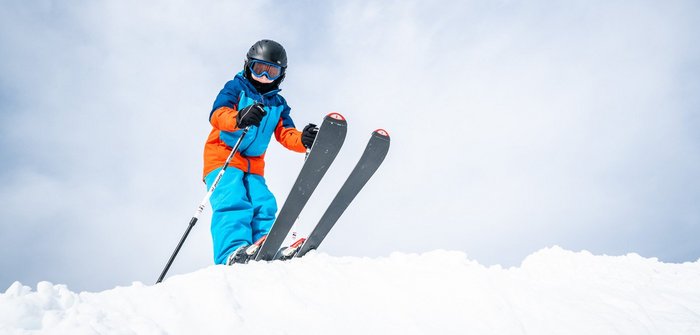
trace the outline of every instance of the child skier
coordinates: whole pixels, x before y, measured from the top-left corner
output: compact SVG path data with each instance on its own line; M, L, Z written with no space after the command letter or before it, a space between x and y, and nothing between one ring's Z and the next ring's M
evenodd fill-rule
M204 152L204 181L209 189L245 127L249 129L210 199L213 210L211 227L215 264L245 263L249 257L244 253L245 248L269 233L277 211L276 200L266 185L264 177L264 157L273 133L276 140L290 150L302 153L312 146L318 128L312 124L307 125L302 132L297 130L290 116L290 108L283 97L278 94L280 83L285 79L287 64L286 50L278 43L271 40L262 40L255 43L248 51L243 70L224 86L215 100L209 119L213 128L206 142Z

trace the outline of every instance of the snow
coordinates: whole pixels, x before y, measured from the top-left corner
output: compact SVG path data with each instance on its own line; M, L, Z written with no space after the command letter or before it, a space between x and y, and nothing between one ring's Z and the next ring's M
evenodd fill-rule
M569 251L554 247L541 250L527 257L520 266L506 269L499 266L486 267L467 257L464 253L439 250L422 254L395 253L383 258L334 257L321 253L312 253L303 258L288 262L254 263L236 267L213 266L188 274L173 276L158 285L135 284L96 293L71 291L65 286L40 281L35 290L16 282L0 295L0 334L597 334L700 334L700 260L692 263L670 264L632 254L612 257Z

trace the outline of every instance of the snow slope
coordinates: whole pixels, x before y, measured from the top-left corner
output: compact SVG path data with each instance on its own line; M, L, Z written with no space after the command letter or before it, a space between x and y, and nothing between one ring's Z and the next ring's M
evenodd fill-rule
M633 254L618 257L595 256L587 252L574 253L555 247L533 253L518 268L484 267L459 252L435 251L419 255L397 253L385 258L339 258L320 253L289 262L256 263L235 267L212 266L190 274L175 276L158 285L135 284L97 293L74 293L64 286L41 281L35 291L16 282L0 295L0 333L9 334L597 334L700 334L700 263L667 264Z

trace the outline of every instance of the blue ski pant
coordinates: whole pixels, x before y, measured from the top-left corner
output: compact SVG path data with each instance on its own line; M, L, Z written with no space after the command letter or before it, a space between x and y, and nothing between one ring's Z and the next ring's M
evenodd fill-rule
M264 235L268 234L274 221L277 210L277 204L274 196L267 187L264 177L259 175L246 173L234 167L228 167L217 187L211 196L210 201L213 211L211 225L215 264L225 264L229 254L241 246L252 244ZM205 179L208 190L222 168L218 168L208 174Z

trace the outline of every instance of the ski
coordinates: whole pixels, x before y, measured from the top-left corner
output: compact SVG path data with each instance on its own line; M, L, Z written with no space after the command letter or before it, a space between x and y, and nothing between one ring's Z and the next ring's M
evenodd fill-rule
M311 250L317 249L328 233L364 186L373 175L382 163L388 152L390 145L390 138L387 131L380 129L373 132L371 137L361 157L353 170L307 239L301 239L282 251L281 259L288 259L295 256L301 257Z
M293 186L270 231L260 247L256 251L255 260L273 260L290 230L300 213L338 153L345 139L347 128L347 123L343 116L337 113L331 113L324 118L312 147Z

